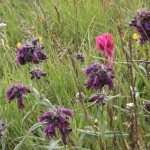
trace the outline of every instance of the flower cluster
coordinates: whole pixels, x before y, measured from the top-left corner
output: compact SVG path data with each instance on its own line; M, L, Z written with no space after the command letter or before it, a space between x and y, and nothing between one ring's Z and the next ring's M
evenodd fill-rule
M150 11L146 10L141 10L143 11L138 11L137 16L132 22L131 20L130 26L134 26L135 27L137 31L140 35L139 43L142 44L146 43L145 42L150 40Z
M20 64L23 65L29 62L32 62L33 60L34 64L38 64L41 60L44 60L48 58L44 50L44 47L40 45L39 38L34 38L31 42L24 44L22 44L22 45L18 47L18 52L16 57L16 61Z
M45 130L44 131L46 135L46 137L51 137L56 136L56 133L55 132L57 127L61 134L62 140L64 144L67 144L67 138L68 134L73 130L70 127L70 123L68 119L68 115L69 117L73 117L72 112L71 110L63 108L53 107L53 108L41 115L39 119L39 122L45 122L46 124ZM30 42L25 44L17 43L18 51L16 59L16 60L19 64L23 65L29 62L34 62L32 63L37 64L42 60L48 59L47 58L47 56L45 52L44 51L44 47L40 45L41 38L35 38ZM30 93L30 90L26 87L20 84L16 84L11 87L10 87L6 93L7 98L9 102L10 103L13 99L17 98L18 100L18 107L19 109L23 109L25 107L22 101L23 99L23 95L27 93ZM46 72L45 72L41 69L30 70L31 80L41 79L39 78L44 77L46 76ZM2 136L1 121L0 123L0 137Z
M15 98L19 99L18 100L18 107L19 109L23 109L24 108L24 104L22 102L23 95L27 93L30 93L30 90L26 87L20 84L15 84L14 86L10 87L6 93L8 101L9 101L9 103Z
M4 121L2 120L0 120L0 140L2 138L3 134L3 129L5 125Z
M108 85L109 89L112 90L113 90L114 86L112 78L113 80L114 76L112 72L112 68L107 67L106 65L102 65L98 63L93 63L95 64L92 64L85 69L84 72L84 74L87 78L88 76L88 79L86 83L85 84L85 85L88 91L91 87L92 88L96 90L101 89L106 85Z
M85 61L85 57L84 57L83 53L79 53L75 55L76 59L81 60L79 61L83 62Z
M44 71L40 69L35 69L37 70L31 70L30 72L31 76L31 80L41 79L39 78L44 77L46 76L46 72L44 72Z
M105 99L105 95L103 94L101 94L97 93L99 94L95 94L90 98L89 102L95 102L101 105L105 105L106 100Z
M57 127L62 137L62 140L64 144L67 144L67 135L73 130L70 127L70 123L68 119L68 115L69 117L73 117L72 112L71 110L63 108L53 107L55 108L51 109L47 112L46 112L40 116L39 121L39 122L43 122L43 120L46 124L45 130L44 130L46 137L52 137L56 136L56 129Z
M107 33L101 36L97 36L96 39L96 45L97 43L96 47L102 54L106 61L106 63L108 66L113 68L114 54L114 43L112 37L111 39L111 34Z

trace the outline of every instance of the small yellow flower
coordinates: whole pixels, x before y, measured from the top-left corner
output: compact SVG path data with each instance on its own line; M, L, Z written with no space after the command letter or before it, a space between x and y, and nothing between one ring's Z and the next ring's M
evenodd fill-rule
M18 48L22 45L21 44L19 41L17 44L17 48Z
M39 38L40 44L43 44L43 38L40 36Z
M139 37L137 33L134 33L133 36L134 41L135 40L139 39Z
M4 46L7 48L9 48L9 45L7 44Z

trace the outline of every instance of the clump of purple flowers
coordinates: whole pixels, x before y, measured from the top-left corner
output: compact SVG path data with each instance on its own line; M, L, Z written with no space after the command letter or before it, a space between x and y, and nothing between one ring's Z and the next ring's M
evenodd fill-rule
M30 72L31 76L31 80L41 79L39 78L44 77L46 76L46 72L45 72L41 69L34 69L36 70L31 70Z
M89 102L95 102L101 105L105 105L106 100L105 99L105 95L103 94L101 94L97 93L99 94L95 94L90 98Z
M29 93L30 93L30 90L26 87L20 84L16 84L14 85L8 89L7 93L6 91L7 98L9 102L10 103L13 99L17 98L18 100L18 107L19 109L23 109L25 107L23 103L22 102L23 98L22 100L24 94Z
M137 16L138 17L134 17L136 18L132 21L131 22L130 26L134 26L139 34L140 34L140 38L139 42L140 44L144 44L146 41L150 41L150 11L148 10L141 10L143 11L138 11Z
M62 140L65 145L67 144L67 138L68 134L73 130L70 127L70 123L68 119L68 115L69 117L73 117L72 112L71 110L65 108L61 108L55 107L51 109L47 112L46 112L39 117L39 122L43 122L43 120L46 124L45 130L44 130L46 137L55 137L56 135L56 129L57 127L62 137Z
M92 88L96 90L101 89L106 85L108 85L109 89L109 90L113 90L114 87L113 80L114 77L112 68L107 67L106 65L102 65L98 63L93 63L95 64L92 64L89 66L84 70L84 74L88 79L86 83L85 84L85 85L88 91L91 87Z
M41 60L44 60L48 58L44 50L44 47L40 45L39 38L34 38L31 42L23 44L18 48L18 52L16 57L16 61L20 64L23 65L29 62L32 62L33 60L34 64L38 64Z

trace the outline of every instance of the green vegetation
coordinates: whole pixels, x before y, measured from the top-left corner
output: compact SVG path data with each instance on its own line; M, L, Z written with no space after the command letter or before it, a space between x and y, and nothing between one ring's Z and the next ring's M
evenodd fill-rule
M13 100L10 105L6 97L6 91L14 84L19 82L30 88L33 86L39 93L44 95L53 104L73 110L74 118L70 119L72 130L70 134L66 149L91 150L97 150L101 149L111 150L115 149L122 150L129 150L135 143L135 149L139 149L135 140L136 138L140 144L140 150L150 149L150 112L143 108L143 103L150 101L150 83L148 79L145 61L140 61L150 57L146 52L150 49L150 45L140 46L136 40L132 39L132 35L136 32L134 28L129 26L130 22L136 14L137 10L144 8L149 9L150 7L148 0L55 0L0 0L0 22L6 23L6 27L0 28L0 120L4 120L5 126L4 135L1 140L0 149L7 150L12 150L21 142L24 137L26 138L19 148L22 150L40 150L65 149L62 142L59 134L54 138L46 139L43 132L44 128L40 127L35 130L31 130L38 121L38 117L44 112L48 110L48 106L43 105L42 100L38 100L38 96L35 92L25 95L23 101L26 109L18 110L17 104L17 100ZM115 85L115 89L107 95L107 103L103 106L89 103L88 101L92 94L97 92L93 90L86 90L84 84L86 81L82 70L95 60L103 64L103 59L100 53L95 47L95 37L110 32L115 43L115 77L114 81ZM18 65L15 60L17 51L16 44L20 42L30 41L33 37L43 37L43 44L49 59L37 65L30 63L23 65ZM31 81L29 73L31 69L38 67L42 67L48 76L37 81ZM83 106L76 97L79 90L78 85L85 96L84 103L89 117L85 116ZM85 62L81 62L74 58L76 53L83 53L85 58ZM136 100L136 114L135 118L133 117L135 108L126 108L127 103L135 103ZM135 119L138 121L138 127L135 127L136 132L132 130L132 125ZM79 84L76 83L77 77L73 69L77 68ZM132 87L133 79L135 82L135 91ZM72 64L71 56L75 63L75 68ZM133 134L139 135L137 139Z

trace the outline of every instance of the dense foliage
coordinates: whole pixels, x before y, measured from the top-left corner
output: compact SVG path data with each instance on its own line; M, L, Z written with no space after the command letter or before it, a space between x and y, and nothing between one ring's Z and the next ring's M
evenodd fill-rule
M146 150L150 149L150 58L149 51L150 47L149 43L150 35L150 3L146 0L131 1L127 0L49 0L18 1L2 0L0 7L0 90L0 149L5 150L33 150L57 149L92 150L109 150L113 149L118 150Z

